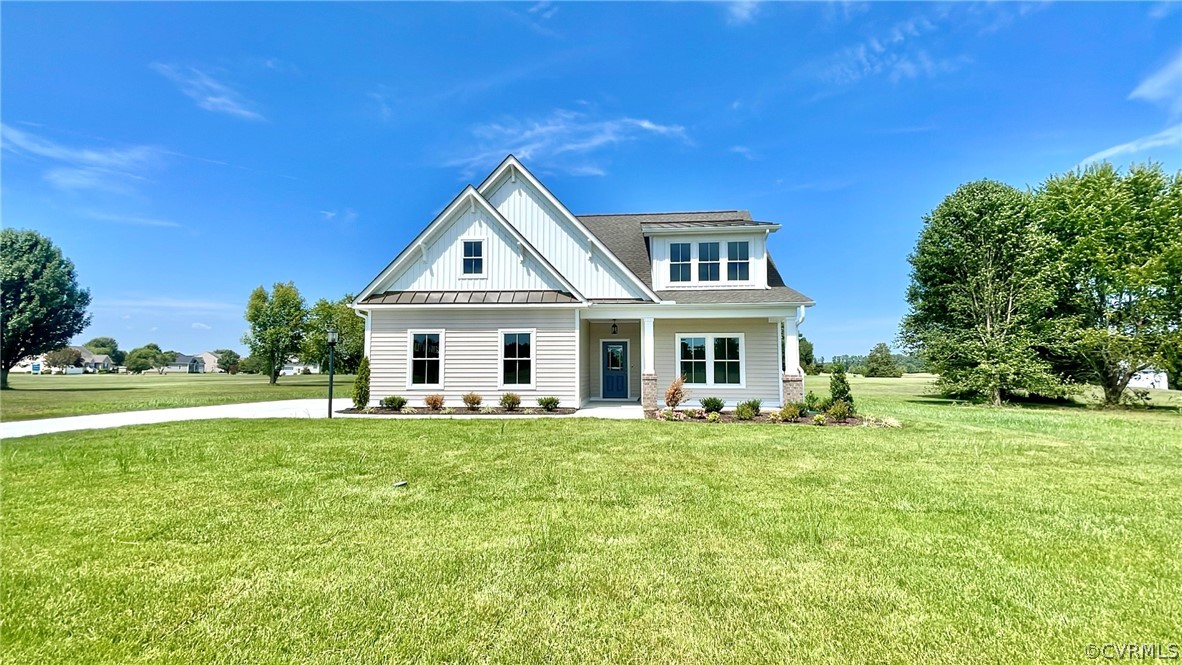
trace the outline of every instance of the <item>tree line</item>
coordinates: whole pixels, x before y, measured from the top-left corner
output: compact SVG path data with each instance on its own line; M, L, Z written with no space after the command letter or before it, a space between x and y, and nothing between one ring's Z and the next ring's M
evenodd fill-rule
M945 394L998 404L1015 396L1063 396L1086 384L1099 385L1106 405L1120 402L1132 377L1146 368L1165 368L1176 387L1180 376L1179 351L1182 347L1182 171L1167 175L1158 164L1133 165L1124 173L1105 162L1048 179L1033 191L1021 191L1000 182L982 180L962 185L924 218L924 226L909 261L913 270L906 296L910 308L901 325L899 340L939 374L938 386Z

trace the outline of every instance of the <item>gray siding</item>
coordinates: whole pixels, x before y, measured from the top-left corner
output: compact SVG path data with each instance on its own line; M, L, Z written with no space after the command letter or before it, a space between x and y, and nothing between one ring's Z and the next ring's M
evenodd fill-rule
M778 324L769 322L764 318L683 320L679 319L658 319L654 322L655 356L658 390L658 403L663 404L664 390L679 372L676 350L676 335L682 333L742 333L744 337L744 361L745 383L744 388L720 386L692 386L688 388L691 394L689 404L696 407L700 398L710 396L722 397L731 406L742 400L755 398L762 399L764 407L778 406L780 401L779 340Z
M421 406L424 395L444 393L449 407L463 408L462 395L468 392L480 392L486 405L495 405L504 391L498 387L499 341L498 329L535 328L534 355L535 390L511 390L522 395L523 407L536 407L536 397L553 395L559 397L563 406L579 406L576 364L576 334L574 309L501 309L492 310L373 310L370 345L371 379L371 401L375 403L386 395L406 396L414 406ZM407 388L408 333L410 329L441 329L445 330L442 370L442 388Z

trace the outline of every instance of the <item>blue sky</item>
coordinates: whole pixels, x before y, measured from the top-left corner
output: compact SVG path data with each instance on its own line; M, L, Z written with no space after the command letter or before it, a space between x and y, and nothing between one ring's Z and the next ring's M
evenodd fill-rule
M1182 4L652 3L648 4L8 3L2 4L2 213L4 226L35 229L51 237L77 265L80 280L92 291L94 322L79 340L110 334L128 349L151 341L189 354L219 347L241 348L244 302L254 286L293 279L308 301L358 291L468 182L476 183L512 151L575 213L747 208L757 219L783 223L770 245L788 284L817 299L803 330L821 354L864 353L877 341L892 341L905 306L906 260L925 214L964 181L990 177L1024 188L1090 159L1107 157L1122 165L1153 157L1172 171L1182 167Z

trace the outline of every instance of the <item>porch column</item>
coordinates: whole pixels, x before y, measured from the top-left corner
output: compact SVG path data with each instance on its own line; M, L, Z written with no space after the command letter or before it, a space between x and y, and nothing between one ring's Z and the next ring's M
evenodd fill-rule
M642 408L654 411L657 407L657 377L655 371L654 319L649 317L642 319L641 334L642 363L641 382L641 396Z
M799 356L799 335L798 324L803 321L802 311L796 316L786 317L784 321L785 331L784 366L782 376L782 400L786 403L803 401L804 396L803 383L803 371L800 365Z

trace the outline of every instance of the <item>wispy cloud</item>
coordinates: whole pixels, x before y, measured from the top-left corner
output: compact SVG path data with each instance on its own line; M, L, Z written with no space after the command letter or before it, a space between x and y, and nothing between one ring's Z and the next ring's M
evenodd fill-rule
M158 312L177 312L223 314L244 312L244 304L237 304L201 299L192 299L161 297L149 297L147 298L131 298L102 300L94 302L94 308L103 309L136 310Z
M1171 1L1157 2L1151 8L1148 15L1151 19L1160 20L1178 11L1182 10L1182 3L1172 0Z
M353 222L357 219L358 215L354 209L350 208L345 208L342 210L320 210L319 213L324 221L330 222L334 221L345 224Z
M150 68L176 83L182 93L196 101L199 107L214 112L222 113L250 120L265 120L264 116L254 110L254 104L248 100L239 92L228 85L215 79L206 72L194 67L183 67L154 62Z
M212 326L201 322L195 322L191 324L193 329L202 330L208 330L212 329Z
M0 123L0 137L5 151L50 161L56 164L44 172L43 177L54 186L64 190L95 189L127 194L137 183L147 180L146 172L159 163L165 153L157 147L144 145L125 147L78 147L70 146Z
M558 7L552 2L544 0L530 7L528 13L535 15L544 20L547 20L553 17L558 11Z
M1084 158L1077 166L1084 166L1091 163L1123 155L1129 155L1143 153L1147 151L1159 148L1171 148L1182 145L1182 122L1155 134L1143 137L1111 147Z
M173 221L154 218L119 214L107 213L90 210L86 210L80 213L91 219L135 226L160 227L171 227L178 228L182 225Z
M1168 108L1171 115L1175 116L1182 113L1182 50L1179 50L1168 63L1142 81L1129 95L1129 99L1138 99L1162 105Z
M740 155L746 159L751 161L755 160L755 156L751 148L741 145L736 145L729 148L729 152Z
M953 71L964 63L965 57L934 57L928 50L916 44L921 37L937 30L937 25L930 17L919 15L896 23L882 33L839 51L819 67L818 74L823 80L838 84L851 84L868 77L885 75L892 81L932 76Z
M661 124L647 119L627 117L608 119L596 119L586 113L558 109L546 117L532 120L512 120L479 125L470 130L474 141L465 145L465 155L445 162L446 166L461 166L466 177L497 162L510 153L548 169L575 175L604 175L604 168L593 159L597 153L616 145L648 139L662 138L689 143L685 128L679 125Z
M752 22L759 10L759 4L757 0L737 0L732 2L727 3L727 22L732 25L739 25Z

